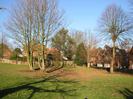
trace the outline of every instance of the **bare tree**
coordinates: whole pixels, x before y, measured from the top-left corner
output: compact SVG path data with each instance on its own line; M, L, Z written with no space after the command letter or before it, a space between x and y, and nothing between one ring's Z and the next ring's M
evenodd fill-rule
M88 68L90 65L91 57L91 53L93 49L97 47L98 43L98 39L97 36L95 36L92 32L88 31L90 32L85 33L85 43L84 41L87 52L87 58Z
M0 43L1 47L0 51L1 49L0 54L0 56L3 60L4 48L4 38L5 40L4 36L5 38L3 31L1 34L1 45Z
M86 37L85 32L79 31L72 31L71 36L74 40L76 44L76 46L77 46L82 43L85 42L85 38L86 40L85 35Z
M90 52L91 53L94 47L95 48L97 46L98 42L98 38L90 31L86 32L77 31L72 34L71 32L72 35L72 39L73 38L76 44L76 46L77 46L82 43L83 43L87 53L86 57L88 58L86 60L88 64L88 68L90 65L89 63L90 63L91 56ZM76 52L76 49L75 50Z
M46 53L45 51L49 40L51 35L58 29L61 22L61 16L58 9L57 2L56 0L22 0L17 2L17 7L15 6L11 11L11 17L9 22L7 22L11 24L7 24L8 28L8 30L12 32L13 34L13 38L21 44L24 49L25 47L27 58L27 60L29 64L30 69L33 70L33 62L34 48L36 44L38 56L38 61L40 69L45 70L45 63Z
M113 50L112 63L110 69L111 74L113 71L113 67L115 66L116 52L116 43L119 39L120 41L131 36L132 34L130 33L129 35L129 32L132 28L132 26L129 20L129 18L126 14L122 9L122 8L119 7L115 5L111 5L107 7L105 11L102 15L101 19L100 20L100 25L101 31L104 35L105 36L111 38L113 46Z
M3 59L4 47L4 37L5 37L3 32L1 32L1 47L0 51L1 49L0 53L0 57ZM6 8L0 7L0 10L2 10Z

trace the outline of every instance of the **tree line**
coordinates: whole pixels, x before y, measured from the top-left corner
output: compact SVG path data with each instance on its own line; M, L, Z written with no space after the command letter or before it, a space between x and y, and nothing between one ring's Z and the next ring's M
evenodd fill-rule
M25 50L30 70L33 70L33 59L34 47L36 46L37 57L38 61L38 65L40 69L44 71L45 69L45 58L46 60L45 49L47 48L49 40L52 34L60 27L62 15L59 13L59 9L58 9L56 0L20 0L22 1L17 1L17 5L12 8L10 19L8 24L7 25L8 31L9 29L13 36L13 37L22 47Z
M18 43L25 52L27 57L27 61L29 65L30 70L33 70L34 64L34 55L36 52L37 63L38 67L42 70L45 71L46 67L47 49L48 47L52 47L58 49L63 55L64 56L68 58L68 60L72 60L74 61L79 65L86 64L90 62L91 52L92 49L96 48L98 44L101 40L97 39L97 36L90 32L86 32L76 31L74 34L69 32L69 30L65 29L65 26L63 29L63 14L59 8L56 0L22 0L17 2L16 6L13 7L10 12L10 17L7 24L7 29L13 34L11 34L13 39ZM110 72L113 72L113 68L115 67L116 53L116 44L120 44L121 42L121 45L124 40L132 41L132 37L133 35L132 31L133 27L132 20L132 13L129 15L120 7L114 4L113 5L109 5L105 10L101 16L99 20L98 26L99 31L102 35L102 39L105 38L104 40L111 40L112 48L111 63ZM131 0L130 2L131 6L133 4Z

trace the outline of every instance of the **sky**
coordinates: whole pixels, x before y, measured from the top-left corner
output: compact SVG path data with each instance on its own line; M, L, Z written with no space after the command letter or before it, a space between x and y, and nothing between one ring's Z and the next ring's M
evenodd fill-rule
M59 9L61 9L64 13L64 21L68 29L73 30L87 31L88 30L95 31L97 27L98 21L99 20L101 15L104 11L107 6L111 4L115 4L122 7L125 11L129 11L129 4L128 0L58 0ZM2 31L6 31L5 26L4 26L7 21L9 17L8 18L10 8L12 7L15 2L15 0L0 0L0 7L2 7L6 8L6 10L0 11L0 32Z
M70 29L83 30L81 31L90 30L95 30L97 26L98 20L99 20L101 15L107 6L111 4L117 4L117 5L122 7L123 9L127 11L129 9L128 5L129 6L128 0L59 0L59 5L65 12L64 17L65 15L66 22L68 25Z
M98 21L101 15L107 6L111 4L116 4L120 6L125 10L127 11L129 9L128 5L129 6L128 0L59 0L58 3L59 3L59 7L64 13L64 20L67 27L71 29L80 30L82 31L87 30L95 30L95 29L97 26ZM13 7L13 2L14 4L15 0L0 0L0 7L3 7L8 9L6 10L0 11L0 26L3 27L4 27L3 24L7 21L8 17L9 10L12 5Z

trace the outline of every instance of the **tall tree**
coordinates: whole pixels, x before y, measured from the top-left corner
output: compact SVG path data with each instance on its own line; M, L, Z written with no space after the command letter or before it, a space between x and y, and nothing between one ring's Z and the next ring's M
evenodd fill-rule
M90 64L91 58L91 53L92 55L93 49L94 51L98 44L98 39L96 35L95 35L91 32L86 32L85 35L86 33L85 38L85 42L84 42L87 53L87 63L89 64L87 64L89 68Z
M1 37L1 41L0 52L0 56L3 60L4 47L3 45L4 43L4 36L2 31Z
M56 35L53 37L52 42L52 46L63 52L64 56L68 58L68 59L72 59L72 57L74 53L74 52L73 48L75 43L73 39L72 39L68 33L68 30L63 28L62 29L58 31Z
M3 58L4 52L4 47L6 46L3 46L7 44L6 35L4 32L1 32L1 36L0 40L1 38L0 42L0 46L1 44L0 49L0 56L3 60L4 56Z
M46 48L51 35L58 29L61 23L61 19L62 15L59 12L56 0L19 0L18 2L17 0L17 5L10 11L11 13L10 19L7 25L9 32L10 30L13 34L12 33L13 39L14 39L23 47L21 48L25 48L27 56L27 62L28 60L30 70L33 70L33 57L34 51L33 51L35 44L38 49L37 50L38 55L38 60L40 69L45 70L45 60L46 56L45 49Z
M84 45L84 43L82 43L78 45L76 52L75 60L74 60L76 64L82 66L83 65L87 65L87 54L86 49Z
M110 69L111 74L113 71L113 67L115 66L116 52L116 43L118 40L122 40L132 35L129 34L129 32L132 28L132 26L129 20L129 18L126 14L122 9L123 8L121 8L116 5L111 5L107 7L105 11L102 15L100 20L100 24L101 32L105 34L103 35L108 37L111 38L112 42L113 50L112 63Z
M3 58L4 48L4 39L5 37L3 31L1 34L1 43L0 54L0 58L4 59ZM5 9L6 8L0 7L0 11Z
M73 31L71 34L71 36L74 40L76 44L76 46L77 46L82 43L86 43L86 38L87 40L88 35L86 35L87 33L80 31Z
M72 37L74 40L76 44L75 48L78 47L79 44L83 43L87 53L86 55L87 57L86 61L87 59L87 63L90 63L91 55L93 53L91 53L94 48L96 48L97 44L98 44L98 40L97 36L96 36L90 31L86 32L77 31L73 33L72 32ZM91 64L88 64L88 68L90 65ZM76 53L76 48L75 51Z

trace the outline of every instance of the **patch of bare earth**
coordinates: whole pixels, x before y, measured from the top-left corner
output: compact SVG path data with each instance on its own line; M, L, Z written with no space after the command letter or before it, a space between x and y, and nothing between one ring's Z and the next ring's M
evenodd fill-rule
M64 70L60 71L60 74L62 78L70 79L79 80L87 81L92 79L95 78L102 78L100 77L104 78L102 77L118 76L124 75L125 76L131 76L133 75L129 75L120 73L115 73L111 74L105 70L100 69L88 68L82 68L84 69L80 69L75 71L76 70L71 70L67 71L66 69L66 71Z
M35 71L27 70L19 70L19 72L18 70L19 74L27 77L42 77L46 75L46 73L40 70L33 70Z
M67 79L80 80L81 80L85 81L90 80L94 78L105 77L114 76L118 75L117 76L123 75L128 76L132 76L130 75L126 75L121 73L117 73L111 74L105 70L100 69L88 68L84 68L76 69L75 67L74 71L72 68L72 70L68 70L60 69L53 72L47 73L40 70L33 71L27 70L19 70L19 73L27 77L27 76L30 77L43 77L49 75L57 75L62 78L65 79L63 78Z
M93 78L99 77L100 75L100 77L103 76L103 77L109 74L106 72L107 71L93 69L88 70L82 69L81 70L75 71L66 71L62 72L62 76L69 79L83 80L89 80Z

